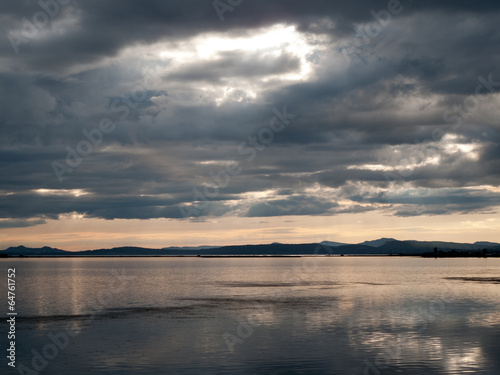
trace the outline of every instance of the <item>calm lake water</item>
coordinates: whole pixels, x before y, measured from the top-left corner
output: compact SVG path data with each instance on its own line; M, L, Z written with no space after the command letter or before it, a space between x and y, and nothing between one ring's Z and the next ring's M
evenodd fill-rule
M6 294L7 268L16 268L17 325L16 340L16 369L8 368L5 356L1 364L3 374L251 374L500 374L500 259L431 259L388 257L332 257L328 258L145 258L1 259L3 294ZM7 349L7 324L0 325L4 355ZM5 318L8 304L2 302Z

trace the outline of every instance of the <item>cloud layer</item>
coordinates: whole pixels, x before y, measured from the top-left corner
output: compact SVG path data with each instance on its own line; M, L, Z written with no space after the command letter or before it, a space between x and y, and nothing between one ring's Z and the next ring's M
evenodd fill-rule
M189 218L198 220L215 216L263 217L293 215L329 215L375 211L385 215L409 216L495 212L500 204L500 70L499 2L456 1L360 1L354 3L325 1L246 1L224 12L222 23L211 1L160 2L152 1L28 1L1 4L0 75L0 218L1 228L33 226L69 215L109 219Z

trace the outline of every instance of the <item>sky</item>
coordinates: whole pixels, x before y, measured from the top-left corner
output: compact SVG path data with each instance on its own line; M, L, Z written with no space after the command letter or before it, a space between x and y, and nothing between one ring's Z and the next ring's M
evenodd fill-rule
M0 6L0 246L50 246L71 250L130 245L152 247L334 241L356 243L382 237L463 242L500 241L500 5L499 1L421 0L382 1L218 0L214 1L92 0L1 1Z

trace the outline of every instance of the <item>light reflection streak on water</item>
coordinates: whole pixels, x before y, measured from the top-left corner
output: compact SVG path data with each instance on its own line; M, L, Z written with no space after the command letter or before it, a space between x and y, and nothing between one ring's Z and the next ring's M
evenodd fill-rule
M440 260L411 258L319 258L317 270L288 283L281 278L284 273L301 265L302 259L230 259L140 258L142 259L14 260L22 275L23 294L21 306L26 317L24 325L20 326L22 340L40 349L46 342L45 333L69 324L82 332L51 365L51 374L88 373L90 362L92 373L141 374L157 373L158 369L168 369L167 373L195 373L203 368L210 373L292 373L301 367L304 373L327 374L363 374L365 360L374 362L380 354L392 350L387 366L381 373L432 374L446 375L464 373L490 374L500 373L500 285L496 284L444 279L448 277L496 276L500 274L500 262L489 258L486 276L483 259ZM123 268L138 279L109 305L99 311L94 321L86 325L83 319L71 318L84 312L86 303L104 285L109 282L110 270ZM240 321L250 313L258 315L260 324L254 327L253 333L230 354L222 338L224 332L235 332ZM444 309L431 311L429 301L443 301ZM19 356L29 361L29 346ZM51 319L55 314L66 318Z

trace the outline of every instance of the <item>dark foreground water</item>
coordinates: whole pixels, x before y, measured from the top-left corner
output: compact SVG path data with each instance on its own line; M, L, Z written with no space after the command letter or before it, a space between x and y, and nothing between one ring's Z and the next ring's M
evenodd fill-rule
M0 365L2 374L308 374L500 374L500 259L432 259L385 257L359 258L326 258L146 258L0 259L3 295L0 330L3 356ZM16 268L16 369L8 367L7 312L7 268Z

